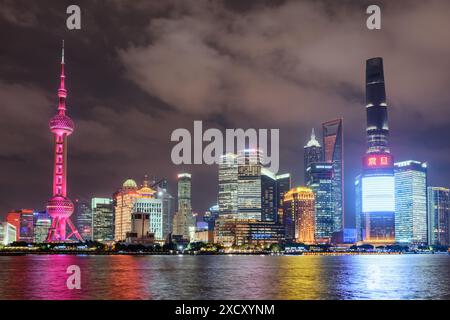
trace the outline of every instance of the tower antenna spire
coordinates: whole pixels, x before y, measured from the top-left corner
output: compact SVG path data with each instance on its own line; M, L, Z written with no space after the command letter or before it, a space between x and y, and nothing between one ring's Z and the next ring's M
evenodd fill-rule
M61 60L61 64L62 64L66 63L64 61L64 38L62 41L62 49Z

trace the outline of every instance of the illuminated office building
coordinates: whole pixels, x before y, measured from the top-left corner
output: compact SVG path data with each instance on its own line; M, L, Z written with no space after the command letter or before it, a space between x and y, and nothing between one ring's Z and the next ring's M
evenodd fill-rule
M310 139L304 147L304 182L306 185L309 180L309 173L307 169L312 163L321 162L323 159L323 151L321 146L319 142L316 138L315 132L313 127Z
M238 219L248 219L261 220L262 216L261 207L261 167L262 169L261 160L262 155L260 150L256 149L246 149L240 151L237 158L238 162Z
M218 197L219 213L221 215L233 215L237 216L238 212L238 174L237 155L230 153L221 156L219 167L219 171L218 175L219 185Z
M84 241L88 241L92 240L92 214L91 205L87 201L76 199L75 204L76 222L78 231L80 235Z
M164 178L164 183L156 185L156 198L161 199L162 203L163 217L163 238L165 239L172 232L173 224L173 217L175 209L174 206L174 198L167 190L167 184Z
M15 227L16 231L16 237L15 241L19 241L20 229L21 212L20 210L16 210L8 213L6 218L6 222L7 222Z
M6 221L16 227L16 240L29 243L32 243L34 239L34 214L33 210L27 209L22 209L9 212L6 217Z
M163 233L163 203L162 199L156 198L156 191L150 187L148 181L144 180L143 186L137 191L138 195L136 198L133 208L133 212L132 221L140 217L141 223L146 224L146 233L142 233L143 234L150 233L154 234L154 238L157 240L164 240ZM132 232L136 233L141 234L138 230L133 229L134 224L132 224Z
M267 221L276 222L277 218L277 180L276 175L269 170L265 168L261 168L261 221Z
M355 182L357 211L356 216L358 239L369 243L382 243L386 244L395 242L395 184L393 159L388 146L388 140L389 130L383 68L383 62L381 58L368 59L366 65L366 105L367 125L366 129L367 139L367 150L363 160L363 167L362 174L358 176Z
M427 163L409 160L409 161L398 162L394 164L395 182L395 238L396 242L404 243L427 244Z
M283 206L284 196L291 188L291 175L288 173L284 174L281 174L276 176L276 187L277 187L276 191L277 217L276 221L279 225L283 223Z
M92 234L93 240L101 242L114 240L114 209L113 200L110 198L92 198L91 201L92 223Z
M127 179L124 183L122 187L119 191L115 193L113 197L114 205L114 218L115 222L114 233L115 234L114 239L116 241L125 241L127 233L131 232L131 214L132 216L135 201L139 194L137 193L138 187L135 181L131 179Z
M207 223L209 232L210 231L213 231L215 226L215 222L219 217L220 216L219 205L215 205L211 207L206 211L203 216L203 221ZM230 217L235 217L235 215L231 215Z
M315 200L313 191L309 188L305 187L295 187L285 194L284 199L284 207L283 222L285 230L285 237L286 241L293 241L310 244L315 242Z
M51 218L46 211L42 211L44 212L35 212L34 215L34 235L33 242L36 243L41 243L45 242L46 238L47 238L48 232L51 226Z
M318 243L330 243L334 232L333 225L334 210L333 193L333 166L331 163L321 162L316 162L309 165L306 170L308 174L308 180L306 184L313 192L315 197L315 238Z
M450 189L441 187L428 187L428 234L429 244L434 245L439 245L450 246Z
M16 240L23 242L32 243L34 239L34 211L30 209L20 209L22 210L17 210L9 212L7 216L6 221L16 227Z
M333 173L332 180L333 190L332 194L333 198L333 220L332 231L337 233L342 231L344 227L345 208L344 201L344 151L343 128L343 119L335 119L322 124L323 136L323 161L333 165Z
M181 235L185 239L191 239L195 232L195 218L192 213L191 196L191 174L187 173L178 174L178 208L177 212L174 217L173 222L173 235Z
M214 242L228 247L233 245L237 246L244 245L256 245L265 247L271 244L283 242L284 240L284 230L283 226L273 222L261 221L257 221L253 219L245 219L227 218L223 216L216 220L216 225L214 231Z
M10 244L16 241L16 238L17 230L15 226L8 222L0 222L0 245L4 245L5 246Z

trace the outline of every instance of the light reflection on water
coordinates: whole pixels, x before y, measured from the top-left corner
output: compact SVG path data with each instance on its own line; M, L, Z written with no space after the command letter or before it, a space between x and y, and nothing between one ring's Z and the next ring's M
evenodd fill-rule
M0 256L0 299L235 299L239 300L246 299L450 299L450 255L382 255L360 256L161 256L85 256L57 255L45 256L32 255L28 256ZM74 264L80 266L82 274L82 290L68 290L66 286L66 267Z

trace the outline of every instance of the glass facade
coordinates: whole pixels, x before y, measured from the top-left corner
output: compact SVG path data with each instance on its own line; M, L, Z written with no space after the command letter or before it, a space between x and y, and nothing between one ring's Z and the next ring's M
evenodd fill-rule
M275 222L277 219L277 188L276 177L270 170L263 168L261 170L261 221L268 221Z
M35 218L34 237L34 243L41 243L45 242L52 222L51 218L46 211L42 211L44 212L35 212L34 214Z
M408 243L427 244L427 167L426 163L415 161L396 162L394 166L395 178L395 236L396 242Z
M75 200L75 207L77 228L81 237L86 241L92 240L92 212L91 205L87 201L79 200Z
M307 169L308 175L307 187L308 187L313 191L315 198L315 238L317 242L330 242L332 238L334 230L333 229L334 224L333 221L334 208L333 195L333 165L329 163L319 162L310 164Z
M219 165L219 175L218 173L219 187L218 197L219 213L221 215L233 215L237 216L238 210L238 174L237 155L229 153L222 156Z
M434 245L443 245L447 246L450 245L450 189L441 187L428 187L428 236L429 244Z
M306 169L313 163L319 162L323 161L323 152L322 148L320 144L316 139L316 138L314 130L313 128L312 131L310 139L306 145L304 147L304 183L307 184L310 179L310 172Z
M109 198L92 198L91 203L93 234L93 240L101 242L114 240L114 215L113 200Z
M260 152L254 148L250 150L244 150L239 152L238 159L238 219L248 219L261 220L261 171Z
M333 164L333 179L332 177L333 190L332 194L333 198L333 205L334 209L333 216L333 232L342 232L344 225L344 156L343 133L343 119L338 119L329 121L322 124L323 134L324 161Z

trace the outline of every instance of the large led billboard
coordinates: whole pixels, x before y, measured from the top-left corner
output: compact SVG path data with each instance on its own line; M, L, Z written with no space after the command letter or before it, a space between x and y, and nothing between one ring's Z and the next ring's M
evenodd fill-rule
M368 176L362 178L362 212L395 212L395 182L393 174L392 176Z

